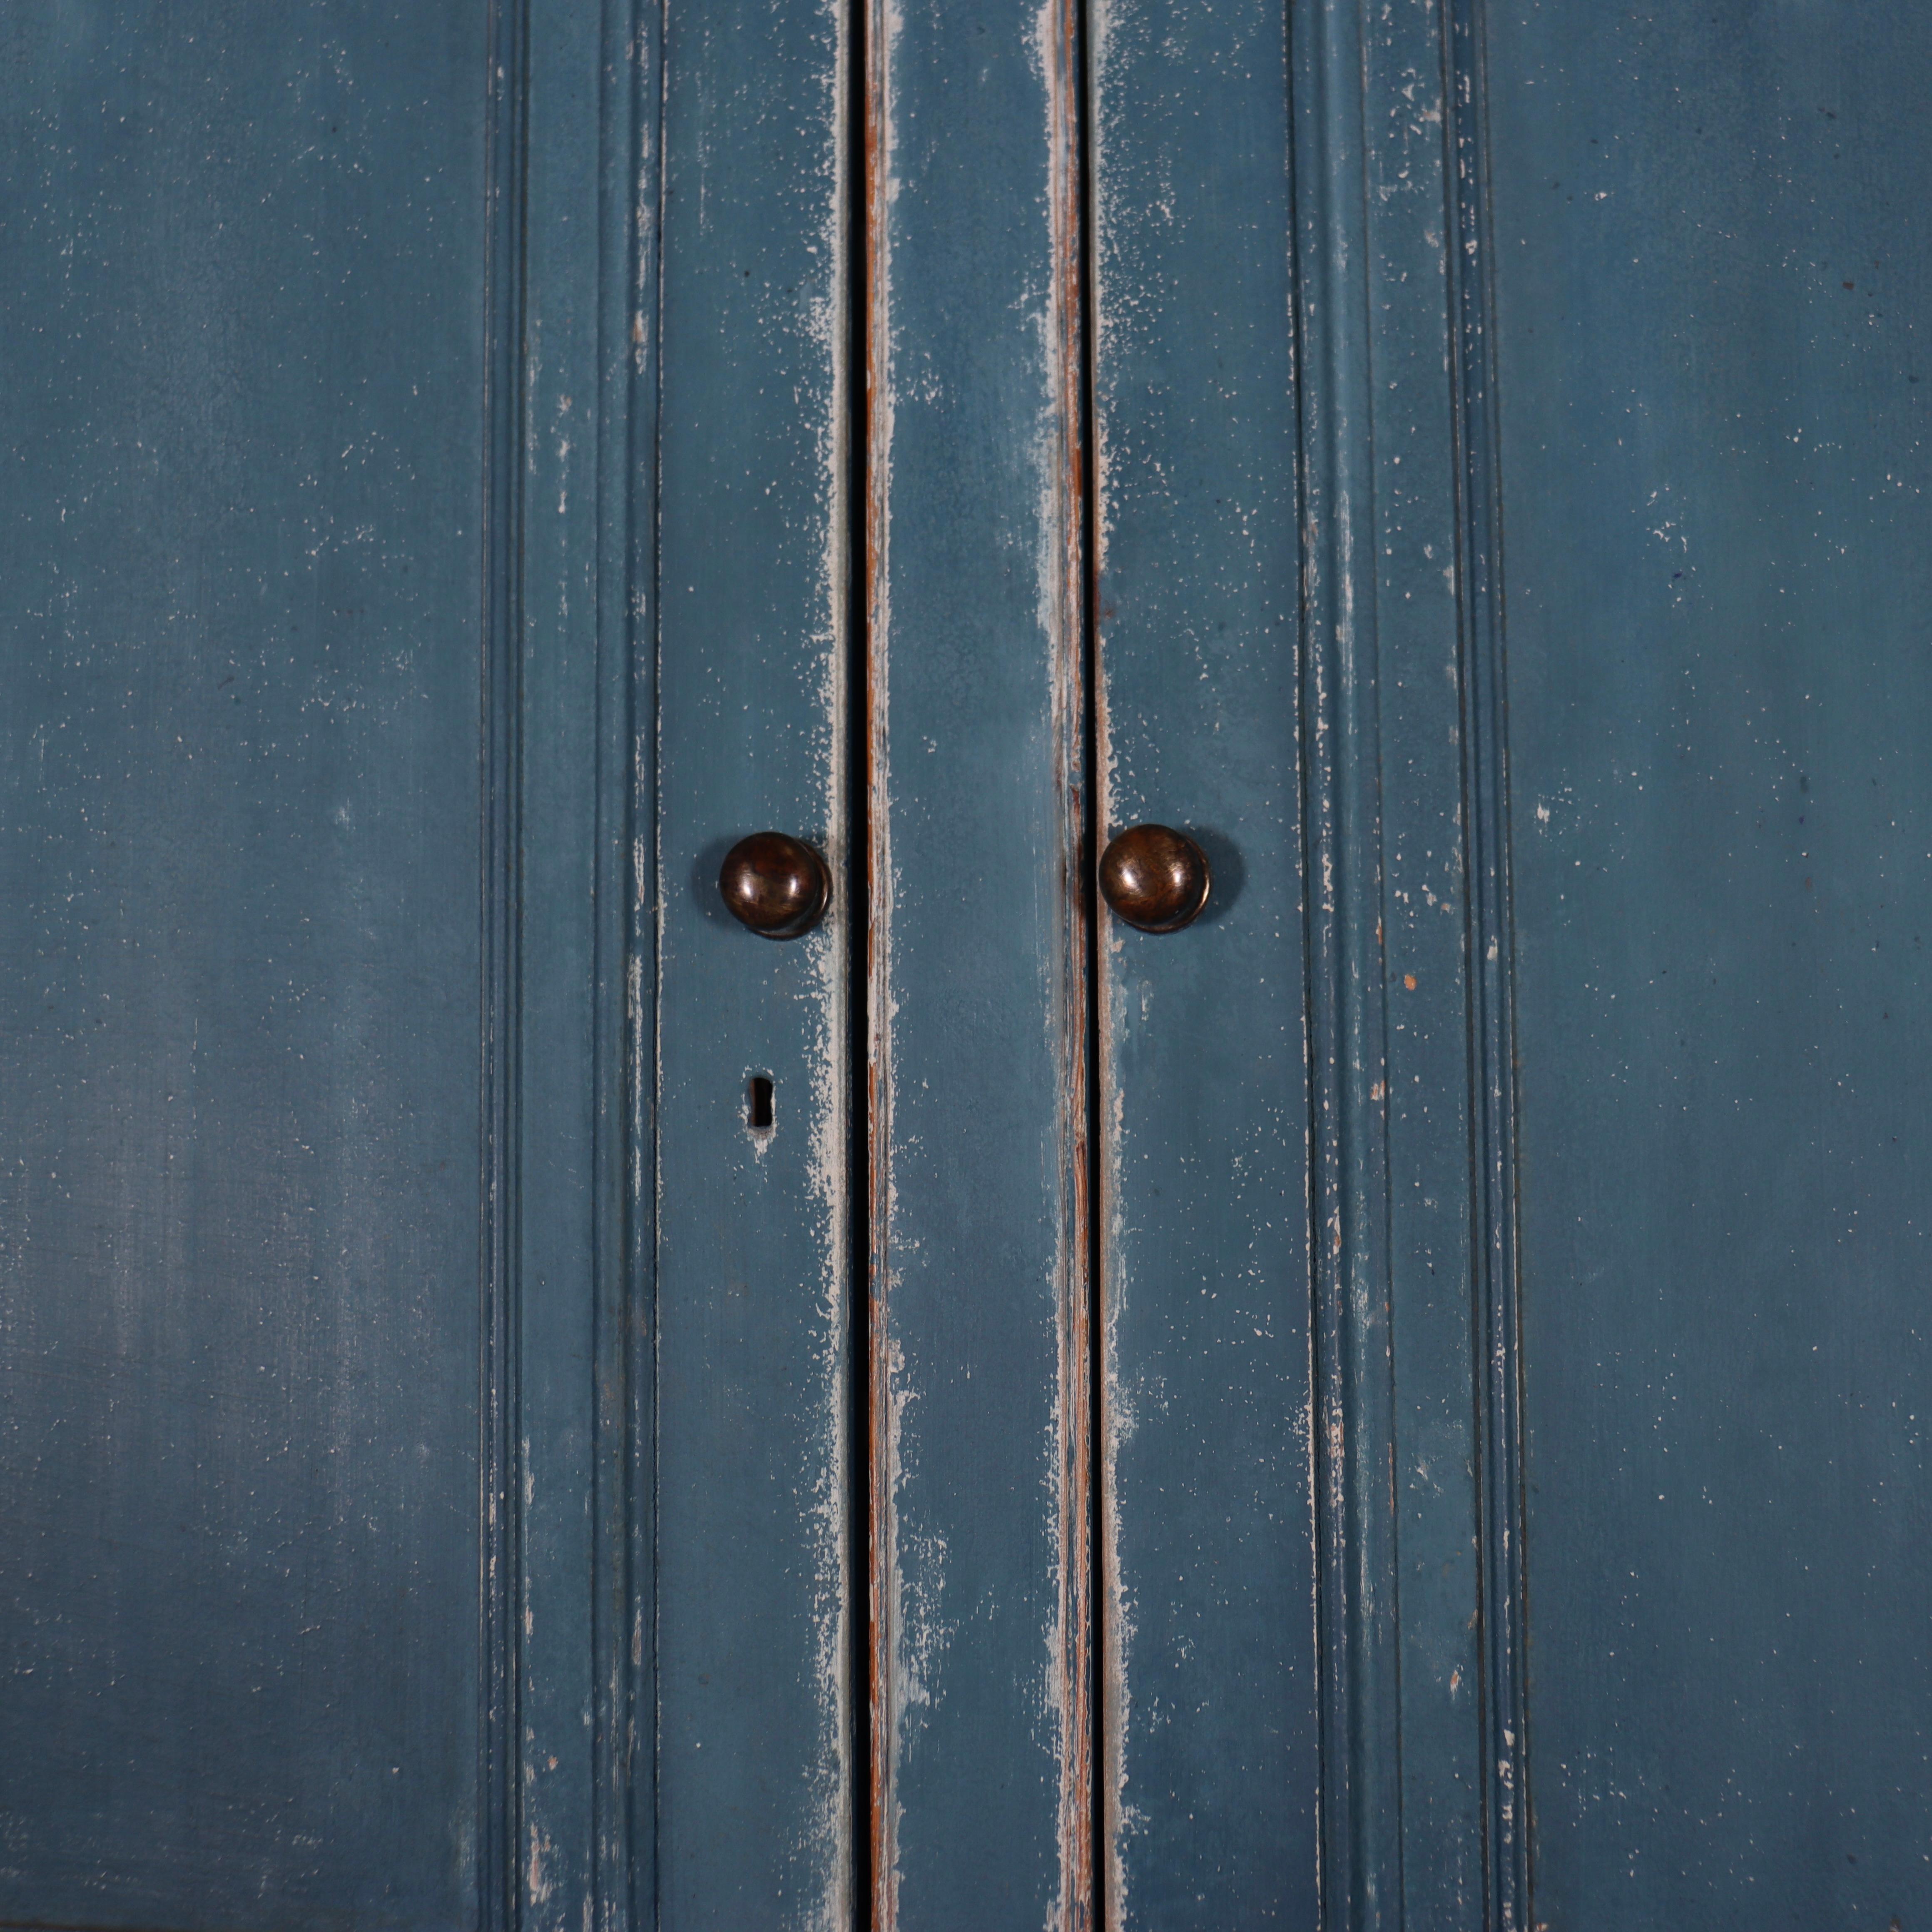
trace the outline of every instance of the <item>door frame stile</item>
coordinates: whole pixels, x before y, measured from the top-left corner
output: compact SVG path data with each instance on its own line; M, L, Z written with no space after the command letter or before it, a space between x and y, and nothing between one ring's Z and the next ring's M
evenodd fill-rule
M864 849L854 866L864 886L863 985L865 1031L852 1042L863 1054L862 1131L866 1138L864 1281L864 1356L866 1703L866 1894L871 1928L891 1932L898 1920L897 1816L893 1777L892 1696L895 1644L901 1621L895 1492L898 1474L890 1321L892 1202L886 1151L891 1144L893 1084L891 938L893 878L888 786L890 486L892 416L890 254L892 0L850 0L863 19L858 48L860 135L856 265L863 285L854 322L862 331L860 454L865 489L857 506L863 566L856 597L863 618L854 648L860 662L864 760L862 781L853 788L863 816Z

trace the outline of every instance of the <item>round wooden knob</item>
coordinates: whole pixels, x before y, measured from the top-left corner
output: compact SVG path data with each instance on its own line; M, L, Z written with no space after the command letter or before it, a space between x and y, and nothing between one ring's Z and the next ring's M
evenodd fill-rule
M1210 876L1207 856L1196 842L1180 832L1159 824L1142 824L1120 832L1108 844L1100 863L1100 890L1113 911L1125 922L1145 932L1167 933L1186 927L1201 914L1209 896Z
M727 854L719 876L719 889L727 908L749 930L772 940L790 939L808 932L822 917L830 898L831 881L828 868L818 852L802 842L777 832L761 832L741 839Z

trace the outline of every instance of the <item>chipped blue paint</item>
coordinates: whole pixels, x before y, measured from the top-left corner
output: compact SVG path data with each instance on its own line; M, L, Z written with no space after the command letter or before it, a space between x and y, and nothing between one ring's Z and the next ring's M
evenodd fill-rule
M1109 1926L1169 1928L1308 1924L1316 1908L1317 1750L1302 817L1299 756L1298 475L1286 14L1265 4L1206 10L1150 0L1103 0L1091 15L1100 836L1149 818L1186 827L1208 850L1215 883L1202 919L1176 935L1150 937L1109 918L1100 931L1102 1616L1101 1816Z
M875 5L869 14L871 741L873 1295L874 1923L879 1928L1082 1928L1091 1924L1085 928L1076 70L1070 9L1033 0L1000 0L950 12Z
M658 1921L665 1928L732 1924L830 1930L852 1922L855 1844L851 1558L848 979L855 904L847 840L844 28L835 5L706 3L668 13L663 139L662 422L658 456L655 938L659 1129L653 1189L658 1225L656 1596ZM778 944L750 934L728 914L716 884L722 856L742 836L769 827L808 838L827 856L837 884L826 920L806 938ZM746 1114L748 1080L772 1078L772 1126L754 1132Z
M1297 92L1315 869L1336 897L1312 922L1318 1212L1336 1215L1336 1261L1317 1253L1318 1360L1339 1426L1325 1431L1324 1904L1328 1923L1528 1927L1915 1922L1932 1898L1922 1413L1923 1058L1912 1029L1927 850L1924 466L1910 316L1926 278L1912 214L1931 174L1925 38L1905 10L1592 8L1559 0L1367 8L1314 0L1301 17Z
M1923 1256L1928 592L1918 376L1932 49L1904 3L1664 10L1555 0L894 4L308 0L272 10L101 2L10 14L0 93L7 575L0 585L0 1918L10 1924L440 1928L1454 1927L1916 1924L1932 1902ZM1095 836L1143 817L1190 826L1216 867L1208 916L1171 937L1090 926ZM728 845L765 826L813 838L838 882L824 926L774 946L729 920L712 883Z

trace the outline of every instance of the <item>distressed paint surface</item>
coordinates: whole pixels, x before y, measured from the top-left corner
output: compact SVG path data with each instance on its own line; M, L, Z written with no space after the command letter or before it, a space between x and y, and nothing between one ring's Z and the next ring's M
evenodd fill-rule
M963 14L872 9L867 32L874 1922L882 1928L1081 1928L1092 1923L1079 221L1074 16L1054 4L981 4Z
M670 8L665 38L656 849L658 1085L655 1658L658 1689L657 1922L667 1929L724 1924L832 1929L854 1916L850 1445L851 1279L849 1234L848 988L854 904L846 844L844 89L841 11L830 4L708 3ZM769 828L808 838L827 856L837 884L826 921L805 939L775 944L738 926L718 894L719 862L737 838ZM772 1080L772 1126L760 1132L747 1124L747 1082L756 1074Z
M1361 270L1369 363L1367 419L1372 488L1377 820L1375 845L1360 856L1379 873L1376 990L1383 1017L1378 1092L1370 1089L1386 1167L1389 1396L1388 1584L1396 1633L1399 1775L1383 1841L1400 1849L1399 1883L1379 1876L1376 1901L1397 1923L1443 1928L1508 1923L1486 1895L1484 1675L1477 1389L1480 1370L1480 1114L1472 1090L1474 965L1486 942L1469 889L1468 661L1474 640L1462 520L1468 482L1459 413L1458 232L1451 196L1456 128L1449 109L1442 9L1428 0L1404 0L1370 14L1363 45L1366 145Z
M1321 1667L1321 1885L1324 1921L1365 1930L1400 1923L1401 1740L1393 1543L1394 1396L1389 1354L1390 1295L1378 710L1372 344L1368 320L1366 173L1388 104L1366 90L1367 10L1354 0L1312 0L1292 19L1298 338L1303 478L1303 681L1312 1225Z
M1214 886L1202 920L1175 935L1144 935L1110 918L1101 932L1103 1640L1103 1802L1109 1925L1168 1928L1311 1924L1316 1910L1317 1755L1299 690L1296 412L1286 14L1264 4L1196 10L1156 0L1105 0L1091 17L1101 836L1150 818L1186 829L1209 853Z
M642 116L655 110L658 79L653 14L626 1L536 0L523 20L521 290L517 417L520 454L518 844L525 858L515 905L519 1016L513 1131L517 1138L516 1430L518 1814L513 1896L520 1925L571 1932L631 1923L634 1852L648 1877L654 1846L632 1842L628 1805L638 1709L651 1710L631 1600L649 1584L631 1542L649 1390L636 1340L644 1274L626 1232L647 1209L628 1198L634 1125L626 1102L639 1015L628 1010L634 754L646 777L649 748L633 744L633 638L649 608L634 524L650 500L632 472L651 434L649 341L640 328L650 218L638 206Z
M17 922L7 1268L9 1544L28 1558L10 1580L7 1916L40 1924L604 1926L653 1918L648 1398L634 1292L649 1276L648 1199L631 1198L653 1094L634 1077L654 987L634 971L632 791L650 772L651 684L632 689L649 452L656 163L638 124L657 96L656 38L625 7L398 9L333 0L260 21L128 6L9 23L8 340L12 548L36 562L7 607L8 916Z
M6 1694L0 1702L0 1916L14 1924L454 1927L478 1918L479 854L484 438L486 8L476 4L338 4L260 9L130 4L11 10L0 86L0 360L8 369L0 659L0 1478Z
M1486 21L1497 374L1507 572L1528 1525L1529 1785L1537 1922L1571 1928L1916 1926L1932 1909L1932 1481L1924 1204L1932 1189L1924 918L1932 895L1932 569L1922 329L1932 284L1922 211L1932 190L1932 44L1913 5L1638 7L1498 0Z
M858 16L830 0L709 0L690 9L308 0L263 18L126 3L9 16L0 107L9 574L0 592L0 1462L9 1695L0 1712L0 1918L156 1926L850 1925L920 1928L1316 1923L1370 1926L1898 1925L1932 1903L1932 1676L1928 1676L1921 934L1932 829L1917 353L1932 57L1909 9L1340 0L1188 11L1144 0L866 14L862 140L850 111ZM1090 835L1149 817L1193 829L1216 868L1209 916L1178 936L1088 931ZM764 826L813 838L838 880L825 927L775 946L730 923L714 889L722 851ZM1091 373L1096 550L1087 581L1082 381ZM856 434L866 440L862 584L849 581ZM1096 1409L1088 1322L1097 1264L1106 1371ZM773 1081L774 1126L747 1122L751 1076Z

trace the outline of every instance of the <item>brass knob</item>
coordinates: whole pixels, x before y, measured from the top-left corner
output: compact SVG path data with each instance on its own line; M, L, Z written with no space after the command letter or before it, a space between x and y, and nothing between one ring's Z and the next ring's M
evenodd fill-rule
M748 929L766 938L781 940L799 937L813 928L822 917L831 897L831 877L824 859L811 846L781 832L761 832L740 840L726 856L719 874L719 889L727 908Z
M1201 848L1185 834L1158 824L1142 824L1120 832L1110 842L1100 862L1100 890L1114 912L1125 922L1145 932L1167 933L1182 928L1196 919L1207 903L1211 883L1208 862Z

